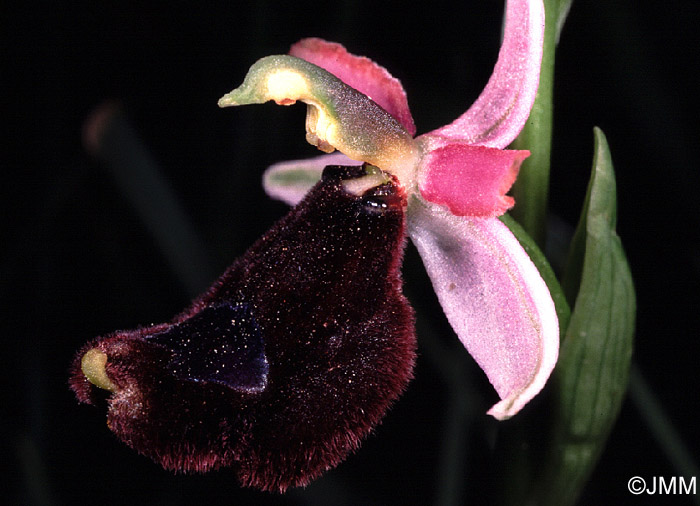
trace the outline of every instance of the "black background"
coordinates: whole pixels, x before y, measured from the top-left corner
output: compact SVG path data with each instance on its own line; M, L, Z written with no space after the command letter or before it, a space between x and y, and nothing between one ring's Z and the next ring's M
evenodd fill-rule
M497 57L502 4L498 1L385 3L347 0L343 2L116 3L108 2L29 2L2 10L3 153L2 157L0 274L4 394L2 425L5 477L12 504L378 504L432 504L438 496L440 445L449 395L433 353L422 345L415 381L360 452L308 489L280 496L240 489L226 469L206 476L171 475L125 447L104 426L103 412L77 404L67 386L67 369L75 350L87 340L113 330L167 320L187 304L192 295L166 263L154 239L106 166L84 152L80 128L91 111L104 101L117 99L195 228L208 256L202 288L285 212L285 205L267 200L258 180L269 163L316 154L303 140L303 107L283 109L271 105L219 110L215 101L240 83L249 65L263 55L286 52L290 43L309 35L335 40L387 67L405 85L419 134L453 120L479 95ZM699 455L700 443L693 422L698 411L698 327L699 227L696 202L698 183L697 27L699 3L608 0L575 0L557 52L551 209L568 224L575 225L588 178L592 153L592 127L598 125L607 133L618 178L618 230L627 251L639 294L635 360L692 454ZM582 504L691 504L689 497L631 497L626 482L636 474L646 478L678 475L631 401L627 400L599 465L583 495ZM487 490L495 472L482 459L495 423L482 414L497 399L477 367L465 357L463 367L479 395L465 459L465 503L487 504ZM435 304L414 250L409 246L404 270L409 294L419 310L419 329L429 326L451 355L463 353Z

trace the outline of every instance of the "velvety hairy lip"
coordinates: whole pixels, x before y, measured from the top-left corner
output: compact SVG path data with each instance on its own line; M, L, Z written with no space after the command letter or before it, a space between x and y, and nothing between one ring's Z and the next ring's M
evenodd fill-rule
M99 390L108 394L108 427L127 444L170 470L204 471L230 465L243 485L278 491L304 484L343 460L377 424L411 378L415 355L414 314L401 292L400 264L405 240L405 194L392 179L357 196L344 191L344 182L367 175L365 167L327 167L322 179L299 205L278 222L220 277L209 290L170 323L111 334L88 343L74 360L71 384L80 402L96 403ZM90 368L81 368L87 355Z

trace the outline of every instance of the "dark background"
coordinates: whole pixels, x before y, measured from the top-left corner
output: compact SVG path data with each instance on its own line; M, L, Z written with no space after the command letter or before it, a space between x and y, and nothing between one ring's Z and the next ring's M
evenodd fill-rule
M488 383L457 342L436 306L414 250L409 246L405 265L406 289L418 309L420 355L414 383L359 452L310 488L280 496L240 489L226 469L206 476L171 475L121 444L104 426L104 412L77 404L67 386L68 367L74 353L87 339L118 329L168 320L286 211L284 205L266 199L259 182L263 169L272 162L316 154L303 140L304 109L266 106L219 110L215 101L240 83L248 67L260 56L286 52L292 42L311 35L341 42L353 52L374 58L403 82L420 134L450 121L466 109L483 87L497 58L502 4L494 1L393 4L366 1L277 3L268 1L216 3L32 2L2 8L3 172L1 190L0 296L4 394L2 419L3 477L12 504L42 505L125 504L177 505L198 504L432 504L440 494L442 447L447 414L462 393L446 386L443 356L457 361L470 393L464 443L464 502L484 505L496 470L489 467L485 456L496 424L483 414L496 399ZM574 226L584 196L592 155L592 128L599 125L607 135L618 177L619 231L628 254L638 293L638 318L635 361L692 455L700 455L700 443L694 421L698 411L698 328L699 228L696 206L698 150L698 3L609 0L575 0L557 52L555 128L551 197L552 213ZM190 222L205 253L198 280L187 283L169 265L141 214L108 166L86 153L81 144L81 126L92 110L106 100L117 100ZM629 397L598 467L584 493L581 504L692 504L688 497L631 497L627 491L628 478L680 475Z

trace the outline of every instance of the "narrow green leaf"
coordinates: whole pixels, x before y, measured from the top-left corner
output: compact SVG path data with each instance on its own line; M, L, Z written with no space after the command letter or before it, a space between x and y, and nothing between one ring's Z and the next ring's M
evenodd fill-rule
M556 34L555 39L557 44L558 44L560 36L572 5L573 0L559 0L556 3L557 12L556 13Z
M574 239L563 284L569 297L576 297L554 377L557 385L557 417L552 445L538 492L538 504L566 505L574 503L596 463L618 414L626 391L632 352L635 315L635 294L630 271L620 239L616 233L616 188L613 167L607 141L601 130L595 128L595 153L592 174L583 210Z

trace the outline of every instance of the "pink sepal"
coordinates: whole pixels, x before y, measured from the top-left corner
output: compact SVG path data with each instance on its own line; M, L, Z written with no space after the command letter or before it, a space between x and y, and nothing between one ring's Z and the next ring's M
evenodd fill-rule
M317 38L307 38L299 41L290 48L289 54L305 60L322 68L334 75L348 85L363 93L393 116L406 130L412 137L416 134L416 128L408 104L405 92L400 82L390 74L387 70L368 58L351 54L342 45Z
M504 148L512 142L522 129L528 117L537 92L541 62L544 27L544 8L541 0L508 0L506 8L506 17L504 37L497 62L489 82L475 103L462 115L452 123L431 132L431 134L464 141L472 144L500 148Z
M558 322L553 303L547 287L527 254L506 226L499 219L458 217L433 204L414 198L409 206L409 233L420 254L446 316L459 338L486 374L502 400L487 412L498 419L505 419L514 415L542 389L556 362L559 346Z
M350 166L359 165L363 163L351 159L341 153L336 152L307 159L287 161L274 164L267 168L263 175L263 187L265 191L271 198L279 200L293 206L300 202L309 190L320 180L324 168L329 165L341 165Z

